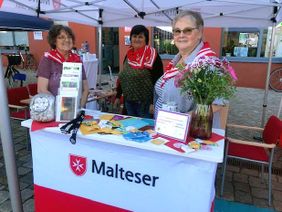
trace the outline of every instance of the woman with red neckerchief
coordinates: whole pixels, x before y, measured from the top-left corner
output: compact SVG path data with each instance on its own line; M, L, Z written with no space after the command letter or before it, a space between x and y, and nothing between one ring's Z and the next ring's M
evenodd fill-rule
M123 66L123 70L120 71L119 75L115 105L116 105L122 93L124 97L124 104L128 115L133 116L141 117L150 118L150 112L149 114L150 106L153 101L153 97L154 87L155 83L163 73L163 67L162 62L160 57L154 48L148 46L149 40L149 31L145 26L141 25L135 25L132 29L130 35L131 46L124 60Z
M201 57L201 56L216 57L216 55L210 48L208 43L202 41L204 24L201 16L198 12L190 11L183 11L177 15L174 19L172 23L173 33L174 42L179 51L179 52L174 58L167 66L164 74L157 82L155 86L154 103L155 113L154 115L156 118L158 110L162 108L164 104L170 104L176 106L177 111L185 113L190 111L193 109L194 105L193 97L186 94L182 94L180 91L181 89L175 85L175 79L180 72L189 64Z
M48 42L51 48L51 51L45 53L39 64L37 72L38 80L37 79L38 87L38 93L47 93L51 94L55 96L58 94L58 90L60 85L60 81L62 72L63 62L74 62L81 63L81 60L79 56L71 51L73 47L75 39L74 33L72 31L69 27L61 25L53 25L49 31L48 36ZM85 72L84 68L82 66L82 86L82 94L80 104L81 107L85 107L87 100L89 90Z

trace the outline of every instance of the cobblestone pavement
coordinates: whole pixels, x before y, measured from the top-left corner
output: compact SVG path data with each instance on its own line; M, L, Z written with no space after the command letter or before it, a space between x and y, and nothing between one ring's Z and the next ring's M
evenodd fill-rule
M246 167L243 165L234 164L232 165L228 165L228 170L226 174L226 180L223 198L227 200L255 205L259 207L268 207L267 200L267 186L266 182L267 178L265 175L263 182L259 176L259 170L254 167ZM26 150L26 144L25 129L21 127L19 122L13 121L12 122L13 141L15 145L17 163L18 167L18 172L20 183L20 187L24 211L34 211L32 164L31 152ZM235 123L256 126L260 126L263 97L264 91L259 89L242 88L238 88L236 96L230 101L230 110L228 119L228 123ZM272 181L273 187L273 208L282 212L282 154L279 149L275 154L275 160L274 165L277 173L273 175ZM11 207L3 158L2 147L1 145L0 158L0 212L11 211ZM270 91L268 101L267 117L272 114L277 114L282 93L278 93ZM240 138L244 138L248 137L252 138L253 134L250 135L228 130L227 134ZM216 183L217 196L219 197L219 187L221 180L221 165L219 165Z

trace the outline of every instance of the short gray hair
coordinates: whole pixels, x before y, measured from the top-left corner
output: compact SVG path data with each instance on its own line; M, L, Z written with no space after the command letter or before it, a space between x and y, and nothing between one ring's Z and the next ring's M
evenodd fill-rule
M204 26L204 22L202 17L200 13L195 11L187 10L186 11L182 11L175 16L172 22L172 27L174 28L175 25L178 20L182 18L187 16L188 17L195 21L197 29L198 28L199 28Z

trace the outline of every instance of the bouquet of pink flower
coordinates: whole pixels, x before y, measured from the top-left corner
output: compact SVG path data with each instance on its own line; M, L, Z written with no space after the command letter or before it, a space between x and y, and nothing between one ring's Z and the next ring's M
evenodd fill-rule
M237 79L234 69L230 66L229 62L225 59L222 61L217 58L207 57L204 56L183 68L183 70L176 76L175 81L176 86L181 88L181 91L187 93L187 92L193 96L197 104L201 104L210 105L217 98L229 99L235 92L235 88L234 83Z

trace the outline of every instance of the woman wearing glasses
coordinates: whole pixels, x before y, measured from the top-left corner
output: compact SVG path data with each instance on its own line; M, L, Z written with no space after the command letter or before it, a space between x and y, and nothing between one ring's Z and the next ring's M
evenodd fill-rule
M58 90L60 85L60 81L62 72L63 62L70 62L81 63L80 57L76 54L71 51L73 47L75 39L74 33L72 31L69 27L61 25L53 25L49 31L48 36L48 42L51 48L51 50L45 53L40 62L37 72L38 80L37 79L38 87L38 93L47 93L51 94L55 96L58 94ZM84 68L82 68L82 77L83 83L81 102L81 107L85 107L87 100L89 90L85 72Z
M186 65L191 63L198 58L202 56L215 56L215 54L209 47L208 43L202 41L204 24L201 16L198 12L190 11L183 11L177 15L174 19L172 23L174 43L178 49L180 51L168 65L165 69L165 73L157 82L155 86L154 104L155 110L155 117L156 117L158 110L164 107L164 105L171 105L175 108L180 112L187 112L193 109L193 99L190 95L181 94L180 89L175 86L175 77L180 71L184 69Z

